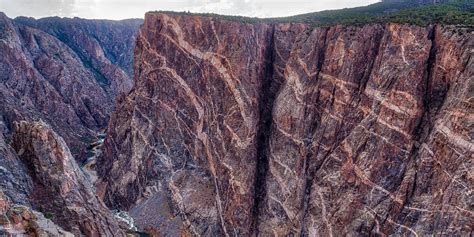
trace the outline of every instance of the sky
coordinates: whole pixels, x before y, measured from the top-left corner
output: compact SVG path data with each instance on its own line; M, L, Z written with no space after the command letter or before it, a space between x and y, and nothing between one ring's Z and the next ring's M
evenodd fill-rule
M72 17L78 17L92 19L112 19L143 18L146 11L161 10L184 11L206 13L214 13L228 15L237 15L255 17L275 17L288 16L324 10L337 9L368 5L379 1L377 0L267 0L0 0L0 10L6 13L9 17L26 16L38 18L49 16Z

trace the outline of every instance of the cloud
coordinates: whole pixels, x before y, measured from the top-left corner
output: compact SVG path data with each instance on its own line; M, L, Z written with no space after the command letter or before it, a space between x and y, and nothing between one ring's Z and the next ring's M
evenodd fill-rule
M4 11L10 16L17 16L21 15L28 16L49 16L53 15L60 16L67 16L71 15L74 8L75 0L0 0L0 11Z
M331 9L360 6L378 2L377 0L283 0L0 0L0 11L6 12L10 17L23 16L41 17L50 16L76 16L87 18L121 19L130 18L142 18L147 11L160 10L187 11L195 12L214 13L229 15L239 15L257 17L271 17L286 16Z
M228 15L237 15L254 16L258 16L262 17L262 12L261 8L257 7L256 1L248 0L202 0L200 1L194 1L196 4L188 9L189 11L193 12L216 13Z

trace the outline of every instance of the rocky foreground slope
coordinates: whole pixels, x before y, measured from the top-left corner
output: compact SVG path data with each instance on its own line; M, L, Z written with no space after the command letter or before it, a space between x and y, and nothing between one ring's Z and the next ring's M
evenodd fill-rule
M100 181L98 187L100 194L110 207L130 210L139 227L157 235L247 236L257 234L262 236L313 235L331 236L381 234L410 235L470 235L474 229L473 174L473 121L474 33L463 28L436 26L424 27L392 24L349 27L314 28L303 24L248 24L207 17L154 13L148 13L137 38L135 53L135 85L130 94L121 99L110 123L102 157L98 162Z
M14 123L14 132L11 146L14 152L4 144L3 139L0 140L1 149L0 154L0 174L4 178L0 184L0 234L20 234L43 236L125 236L124 232L110 210L98 198L92 185L86 177L71 154L64 140L53 131L51 127L43 122L28 122Z
M9 138L14 121L42 119L53 127L67 142L72 152L78 160L85 160L87 144L98 130L107 126L109 115L113 111L116 96L129 91L133 83L131 76L133 74L131 65L136 31L143 20L107 21L100 21L77 19L48 18L37 20L25 18L10 19L0 12L0 105L0 131Z

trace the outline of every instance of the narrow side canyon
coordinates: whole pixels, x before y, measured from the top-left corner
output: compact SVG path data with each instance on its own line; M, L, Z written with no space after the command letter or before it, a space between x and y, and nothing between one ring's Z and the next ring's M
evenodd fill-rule
M468 235L472 233L474 220L472 190L474 186L473 165L473 120L474 36L472 30L448 26L422 27L396 24L317 28L302 24L249 24L217 18L176 14L148 13L138 34L134 62L135 85L128 95L119 98L116 110L110 120L102 154L97 163L99 196L113 209L128 210L139 228L155 235L260 236L306 236L377 235Z

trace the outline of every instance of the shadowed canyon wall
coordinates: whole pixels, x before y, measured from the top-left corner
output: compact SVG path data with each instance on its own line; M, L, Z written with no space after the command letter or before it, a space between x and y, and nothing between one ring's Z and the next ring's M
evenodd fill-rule
M114 108L116 95L129 92L134 82L131 77L133 73L132 66L135 34L143 20L108 21L56 18L48 18L37 20L26 18L18 18L12 20L0 13L0 75L0 131L9 138L14 121L28 120L33 121L41 119L51 125L66 141L76 159L85 160L87 144L98 130L107 126L109 117Z
M132 65L135 34L143 20L110 21L55 18L49 18L37 20L25 18L10 19L0 12L0 235L15 236L22 235L37 236L125 236L127 225L116 219L112 213L97 196L92 182L83 172L76 160L80 162L88 158L86 152L89 145L100 129L107 127L109 116L115 106L115 98L128 93L134 83L131 77L133 73Z
M350 27L313 28L303 24L247 24L215 18L157 13L148 13L137 37L134 70L136 83L130 93L119 99L118 106L110 121L102 157L98 160L99 194L110 207L127 209L141 228L158 235L177 234L241 236L252 235L322 235L329 236L369 234L424 235L432 234L465 235L472 233L474 220L472 196L473 179L473 109L472 92L474 73L474 39L472 30L439 26L423 27L393 24Z

